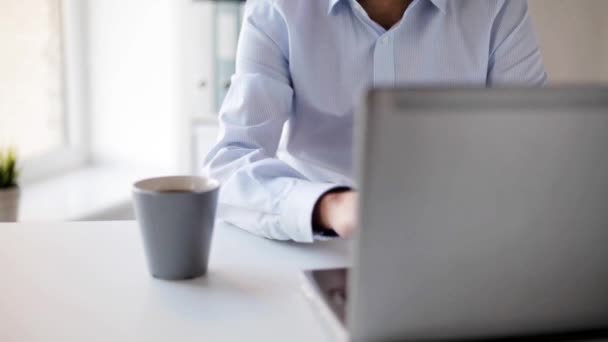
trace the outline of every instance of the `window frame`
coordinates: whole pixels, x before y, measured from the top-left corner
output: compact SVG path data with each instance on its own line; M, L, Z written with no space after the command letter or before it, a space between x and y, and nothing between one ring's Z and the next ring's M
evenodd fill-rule
M90 154L89 122L90 118L89 101L89 91L87 69L87 10L86 1L78 0L59 0L60 8L62 67L63 108L65 115L65 142L61 147L35 157L20 161L21 175L20 183L27 183L84 166L88 163Z

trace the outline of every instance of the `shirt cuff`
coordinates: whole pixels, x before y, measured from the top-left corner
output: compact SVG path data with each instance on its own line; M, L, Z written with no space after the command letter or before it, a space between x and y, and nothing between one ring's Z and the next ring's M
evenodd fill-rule
M318 200L326 193L343 187L334 184L324 183L317 183L305 181L298 181L285 200L281 212L281 225L284 231L287 231L292 239L297 242L313 243L315 239L313 231L312 219L314 208Z

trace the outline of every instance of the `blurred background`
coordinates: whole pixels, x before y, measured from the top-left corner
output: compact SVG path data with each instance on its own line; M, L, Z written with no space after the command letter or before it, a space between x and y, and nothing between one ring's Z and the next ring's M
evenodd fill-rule
M0 0L0 147L15 146L19 152L21 172L20 185L22 191L19 221L77 220L115 220L132 218L130 203L130 185L134 180L149 176L201 173L203 157L217 137L217 113L233 72L242 8L238 2L218 2L185 0ZM608 0L529 0L551 84L608 82Z

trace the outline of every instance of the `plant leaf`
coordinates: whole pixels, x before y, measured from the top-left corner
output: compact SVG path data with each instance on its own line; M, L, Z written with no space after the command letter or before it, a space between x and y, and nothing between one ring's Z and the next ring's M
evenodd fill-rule
M17 159L18 161L16 149L12 148L9 148L4 151L0 149L0 188L8 188L12 187L17 186L18 182Z

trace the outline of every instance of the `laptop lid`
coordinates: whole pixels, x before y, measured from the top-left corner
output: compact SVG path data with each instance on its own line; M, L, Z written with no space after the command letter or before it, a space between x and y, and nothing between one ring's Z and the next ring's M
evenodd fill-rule
M359 220L361 228L356 238L355 267L349 278L348 328L354 341L409 339L478 338L529 335L608 327L608 88L569 89L545 89L375 90L370 93L357 118L357 139L358 181L361 193Z

